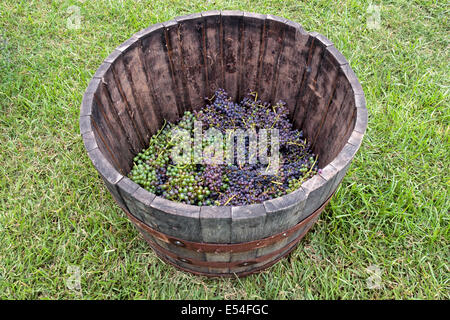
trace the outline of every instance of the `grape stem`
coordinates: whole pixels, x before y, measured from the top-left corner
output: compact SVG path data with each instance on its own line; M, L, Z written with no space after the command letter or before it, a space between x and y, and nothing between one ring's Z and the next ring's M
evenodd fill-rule
M299 188L304 181L306 181L306 180L312 172L313 169L317 161L318 158L317 154L314 162L310 168L310 170L303 175L301 179L298 180L296 184L295 189Z
M166 121L164 118L164 123L160 130L158 130L157 134L154 138L153 140L153 136L150 140L149 146L151 146L156 140L159 136L161 132L162 132L165 127L167 122Z
M227 200L224 204L225 207L236 195L237 194L235 194Z

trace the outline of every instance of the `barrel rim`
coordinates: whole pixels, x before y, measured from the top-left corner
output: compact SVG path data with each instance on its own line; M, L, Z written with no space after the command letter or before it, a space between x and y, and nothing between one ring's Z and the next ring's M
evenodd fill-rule
M264 209L264 215L271 214L266 208L278 202L276 213L295 204L299 199L308 195L321 187L326 181L334 179L339 172L348 166L361 145L368 124L368 114L363 89L356 75L343 55L334 47L333 43L324 36L316 32L306 33L300 24L281 17L256 13L230 10L220 11L215 10L181 16L165 22L154 24L136 33L116 48L103 62L97 70L90 82L84 94L81 106L79 124L85 147L94 166L105 180L117 188L120 181L127 178L126 173L120 172L115 168L100 150L94 137L95 133L91 121L92 109L94 102L94 95L103 80L103 76L117 58L134 46L139 44L141 39L162 28L170 28L188 20L199 19L214 15L248 17L260 19L271 19L295 28L299 33L308 35L321 43L328 52L336 61L340 69L346 77L352 89L356 112L356 118L353 130L347 142L334 159L322 169L320 173L305 181L300 188L284 196L264 201L260 204ZM136 192L144 193L150 207L159 202L164 202L164 209L169 210L168 214L180 215L189 218L200 218L201 208L206 206L195 206L169 200L158 196L144 189L130 180L132 183L121 183L119 188L123 188L133 196ZM231 207L231 211L247 211L256 205L252 204L243 206L221 206L225 207ZM219 212L212 218L217 219L231 219L228 211L223 214ZM199 213L193 215L193 211Z

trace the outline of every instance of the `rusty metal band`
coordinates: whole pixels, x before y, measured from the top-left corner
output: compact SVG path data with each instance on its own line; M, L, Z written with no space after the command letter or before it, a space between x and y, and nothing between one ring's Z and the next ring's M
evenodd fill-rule
M170 236L155 230L136 217L126 210L122 208L129 218L136 226L160 240L164 242L173 244L180 247L201 253L232 253L243 252L268 246L278 242L283 239L288 237L300 229L321 212L331 199L333 195L333 193L322 205L306 218L291 228L285 231L272 236L261 239L248 242L230 244L208 243L193 242Z
M162 247L151 239L146 235L143 236L153 250L157 251L163 255L170 257L178 261L195 266L201 267L216 268L235 268L249 266L266 261L273 257L277 256L295 246L305 235L314 224L316 219L314 219L309 221L311 222L305 225L305 229L296 237L290 242L281 248L262 256L253 258L247 260L235 261L224 262L214 261L207 261L192 259L193 258L182 257ZM314 216L318 219L318 214Z
M232 277L243 277L260 272L261 271L270 267L275 264L283 258L291 253L297 246L292 246L289 250L281 254L280 256L264 265L255 267L250 270L239 272L232 272L226 273L220 272L216 273L208 272L204 272L197 270L185 267L172 261L165 256L161 253L153 249L154 251L160 259L169 264L180 270L200 276L205 276L210 278L223 277L231 278Z

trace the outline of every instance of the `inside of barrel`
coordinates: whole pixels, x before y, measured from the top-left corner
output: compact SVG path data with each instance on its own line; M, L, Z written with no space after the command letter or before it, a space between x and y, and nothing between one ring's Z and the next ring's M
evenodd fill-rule
M265 15L229 12L220 14L194 15L151 27L121 52L106 68L94 97L92 116L93 127L99 147L114 167L123 174L127 174L131 168L133 157L148 144L149 139L163 124L164 120L175 121L187 110L200 109L205 103L205 97L211 97L216 89L223 88L237 101L250 91L256 92L262 100L274 103L281 99L287 103L294 126L303 130L308 141L312 143L313 152L319 155L319 167L323 168L335 158L347 141L355 124L356 112L354 97L351 86L337 61L328 49L328 44L283 19Z

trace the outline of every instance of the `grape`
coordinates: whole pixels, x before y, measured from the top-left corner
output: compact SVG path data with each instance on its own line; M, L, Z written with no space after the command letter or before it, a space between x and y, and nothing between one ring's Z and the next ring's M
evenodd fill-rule
M289 110L285 102L281 101L272 105L257 98L257 93L250 93L238 103L233 102L225 90L219 88L205 106L197 111L186 111L177 124L166 123L158 133L151 137L148 148L143 150L133 160L134 164L129 175L131 179L147 190L170 200L197 205L244 205L261 202L281 196L299 188L303 182L318 172L318 157L311 152L310 145L304 137L301 130L294 129L289 119ZM171 152L177 141L171 130L175 128L188 130L193 138L194 121L202 121L203 133L210 128L215 128L225 135L228 130L251 129L257 132L262 129L277 129L279 133L280 160L278 172L273 175L262 174L268 165L260 163L252 164L246 163L218 164L177 164L172 161ZM244 155L248 161L249 155L248 148L250 143L248 137L245 140ZM203 139L202 148L209 146L213 141ZM234 153L235 160L237 155L237 149L235 144Z

